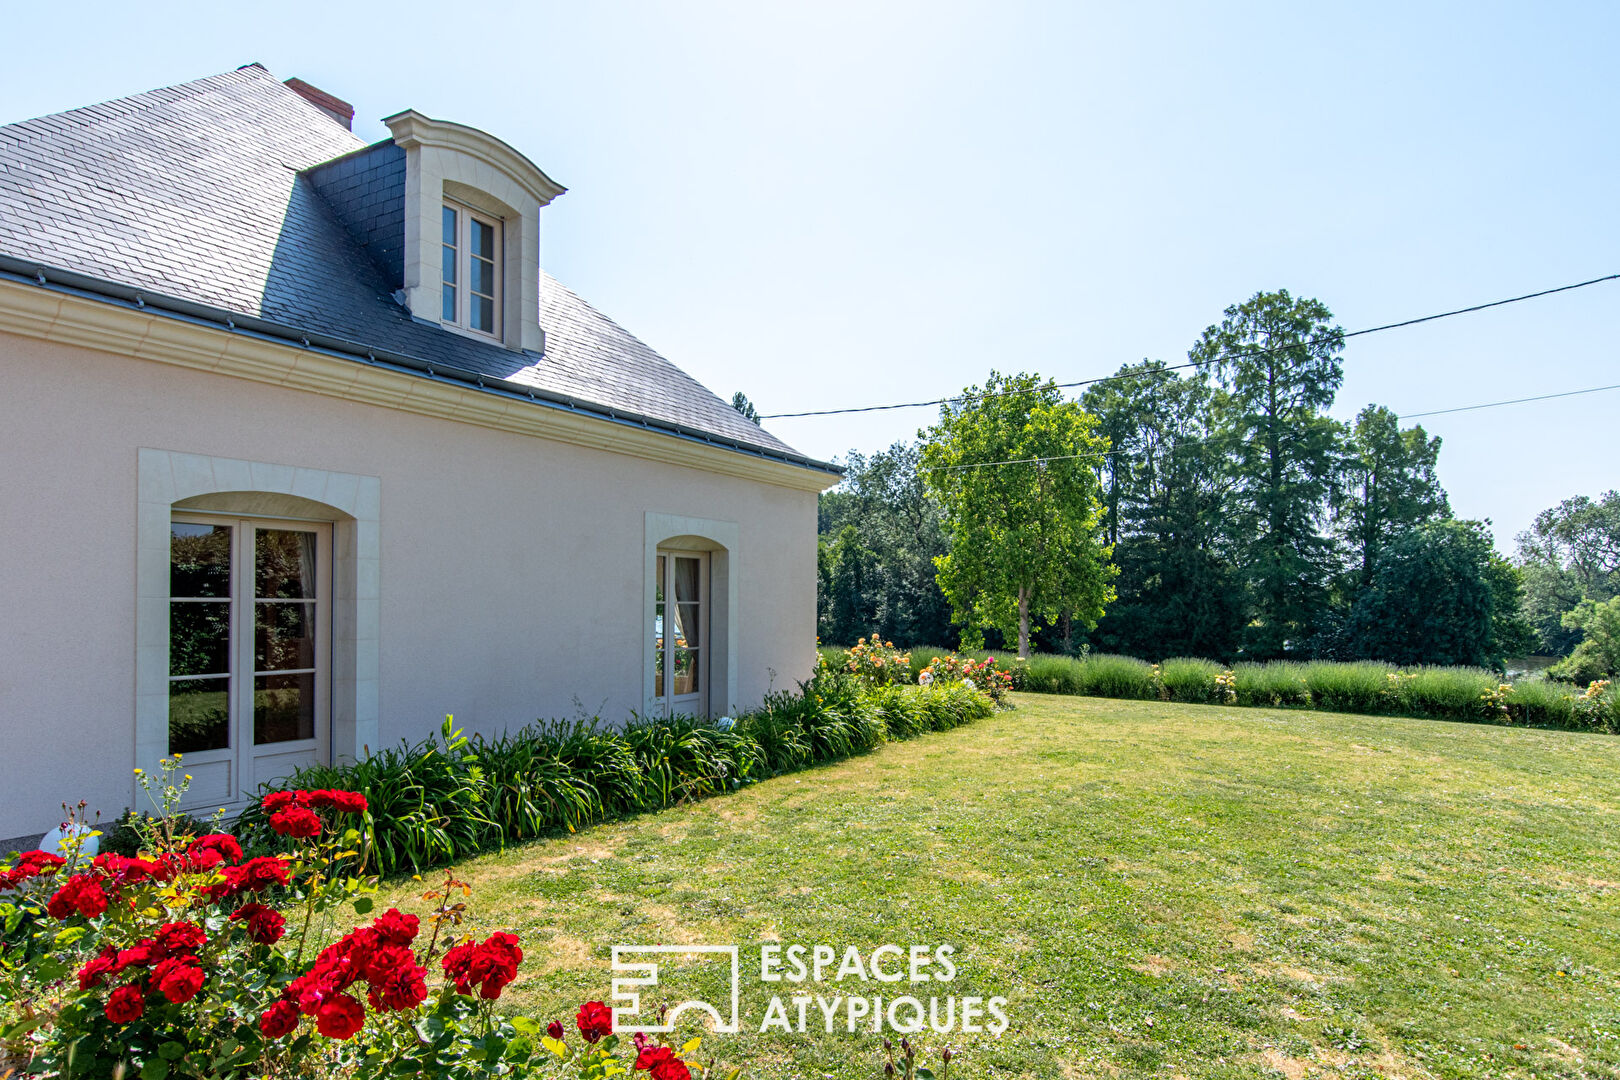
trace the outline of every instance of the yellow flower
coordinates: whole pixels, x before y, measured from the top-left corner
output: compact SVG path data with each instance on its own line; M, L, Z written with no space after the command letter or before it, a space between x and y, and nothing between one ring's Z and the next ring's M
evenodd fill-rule
M133 770L134 774L139 775L143 773L142 769L137 767Z

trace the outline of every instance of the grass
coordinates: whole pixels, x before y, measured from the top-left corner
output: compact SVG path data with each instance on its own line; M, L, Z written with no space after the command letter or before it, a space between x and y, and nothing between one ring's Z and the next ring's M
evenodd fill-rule
M1567 1078L1620 1076L1620 740L1610 736L1274 709L1017 695L1017 710L715 798L478 858L457 868L474 889L471 930L518 929L528 956L510 1004L547 1020L610 992L609 950L614 944L735 943L742 948L743 1033L704 1041L752 1077L866 1078L881 1075L877 1035L822 1034L811 1005L812 1035L758 1034L769 995L794 988L757 981L760 943L955 945L960 974L927 993L1007 996L1012 1026L1002 1037L953 1036L952 1076L1113 1077ZM724 998L724 980L690 969L681 990ZM422 911L417 882L398 882L380 900ZM889 986L848 981L810 988L821 993L885 994Z

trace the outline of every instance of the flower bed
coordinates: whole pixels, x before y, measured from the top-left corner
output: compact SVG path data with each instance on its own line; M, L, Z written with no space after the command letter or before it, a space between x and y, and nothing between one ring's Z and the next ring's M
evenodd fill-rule
M321 930L341 908L340 919L370 914L375 881L359 875L372 841L365 795L344 789L280 790L262 800L270 830L293 846L287 853L248 857L237 837L221 831L195 836L176 829L174 809L186 783L173 781L179 757L165 763L162 813L147 822L139 855L26 852L0 871L0 1075L169 1078L578 1076L601 1080L636 1068L659 1080L691 1080L695 1038L678 1049L637 1035L633 1057L619 1059L611 1012L600 1001L585 1002L575 1017L578 1045L570 1045L563 1025L494 1011L504 989L517 978L524 954L516 934L498 930L481 938L461 931L469 889L447 872L443 886L423 894L434 905L425 919L393 908L322 946Z
M489 739L461 734L448 717L437 738L385 750L348 766L308 768L285 781L291 788L356 790L368 798L366 820L375 838L366 867L387 874L441 864L545 833L731 791L764 778L847 757L890 741L948 729L992 714L988 695L964 683L931 687L872 685L857 675L823 665L798 691L769 694L762 708L723 723L690 717L636 718L620 729L594 723L536 724ZM253 850L271 852L288 846L275 828L265 795L241 815L237 831Z

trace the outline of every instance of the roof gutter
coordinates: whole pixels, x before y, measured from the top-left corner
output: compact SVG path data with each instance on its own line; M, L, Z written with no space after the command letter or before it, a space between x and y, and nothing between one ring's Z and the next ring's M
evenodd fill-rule
M845 473L839 466L800 455L765 449L671 422L568 397L520 383L422 359L158 293L98 277L0 254L0 278L179 320L321 353L329 356L442 382L449 382L499 396L531 402L537 406L592 417L770 461L800 467L840 477Z

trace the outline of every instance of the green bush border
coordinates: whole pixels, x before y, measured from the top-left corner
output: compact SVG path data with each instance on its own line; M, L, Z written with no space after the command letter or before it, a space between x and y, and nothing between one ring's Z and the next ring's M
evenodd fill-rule
M261 799L271 790L337 788L365 793L374 837L370 868L385 875L415 871L546 834L727 792L769 777L852 756L888 742L946 730L992 715L993 707L986 695L959 685L863 687L851 678L824 670L795 693L770 694L761 709L738 716L729 725L689 716L662 718L634 717L622 727L605 726L598 718L575 722L540 722L492 737L464 735L448 716L436 737L383 750L346 766L311 766L262 791L237 822L237 835L259 851L279 850L284 843L268 826Z
M1403 668L1375 661L1238 663L1228 668L1211 659L1174 657L1155 665L1131 657L1103 654L1075 657L1040 653L1023 662L1005 654L967 653L978 659L994 654L998 668L1011 673L1015 690L1039 693L1274 708L1318 709L1338 712L1475 722L1620 734L1620 685L1598 682L1585 689L1535 676L1510 684L1494 672L1478 668L1426 666ZM823 661L836 670L841 666L844 649L822 647ZM944 650L919 647L911 649L914 671L918 656L933 656Z

